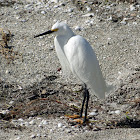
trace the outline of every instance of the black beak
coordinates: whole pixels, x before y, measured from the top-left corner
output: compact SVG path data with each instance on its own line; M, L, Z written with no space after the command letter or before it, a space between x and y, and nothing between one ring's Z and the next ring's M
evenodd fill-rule
M41 34L34 36L34 38L48 34L50 34L54 32L55 31L50 30L48 31L47 31Z

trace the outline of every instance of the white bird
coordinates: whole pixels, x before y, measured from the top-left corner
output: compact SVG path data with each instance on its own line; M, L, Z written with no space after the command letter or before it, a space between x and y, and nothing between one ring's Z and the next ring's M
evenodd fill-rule
M75 35L71 29L66 23L62 22L56 22L52 27L52 29L44 33L34 36L37 37L52 33L56 33L56 36L54 40L54 43L57 55L62 66L62 70L66 73L70 71L83 83L84 91L84 97L80 114L80 118L82 116L85 100L87 100L86 103L85 114L83 122L86 122L87 118L87 112L89 97L89 91L90 89L91 93L97 96L102 99L106 98L105 97L105 93L108 89L107 87L100 68L99 63L95 54L95 53L89 43L83 37L79 35Z

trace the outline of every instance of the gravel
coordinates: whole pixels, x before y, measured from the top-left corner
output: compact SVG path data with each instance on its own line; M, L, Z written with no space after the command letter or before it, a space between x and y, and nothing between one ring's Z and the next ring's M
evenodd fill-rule
M45 0L5 0L7 1L0 0L0 28L7 32L8 30L12 33L11 40L7 42L7 47L0 38L0 122L1 140L36 139L77 139L97 139L114 140L121 139L134 140L139 139L140 135L140 60L140 40L139 36L140 30L140 3L126 0L125 2L120 1L103 1L99 0L95 1L88 1L84 4L83 1ZM82 96L78 91L82 89L78 80L71 75L68 79L62 75L61 67L55 52L53 41L54 35L46 36L34 39L34 35L36 35L50 29L57 20L66 21L76 34L80 34L89 41L97 55L102 71L107 83L112 84L117 88L108 95L105 100L101 101L95 97L90 97L88 115L90 123L85 126L77 124L67 116L74 113L78 114L81 106ZM1 39L3 34L0 34Z

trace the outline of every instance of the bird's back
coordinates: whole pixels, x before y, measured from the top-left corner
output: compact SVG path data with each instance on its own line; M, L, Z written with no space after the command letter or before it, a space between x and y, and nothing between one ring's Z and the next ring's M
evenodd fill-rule
M68 42L64 47L64 51L67 58L69 62L71 70L75 76L79 79L84 83L88 86L87 87L92 91L90 92L96 95L100 98L105 98L105 93L107 88L106 85L105 81L102 75L101 69L100 68L99 63L93 50L89 43L82 37L78 35L77 36L71 37Z

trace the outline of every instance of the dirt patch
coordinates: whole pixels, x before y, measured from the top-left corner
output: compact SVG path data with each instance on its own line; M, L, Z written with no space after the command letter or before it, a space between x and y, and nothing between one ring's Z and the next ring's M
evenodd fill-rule
M91 4L89 0L85 3L73 4L71 1L63 1L53 2L47 1L12 1L0 2L1 10L0 18L1 22L0 27L3 29L9 29L11 33L14 35L8 44L12 48L7 48L7 45L1 46L8 55L18 57L15 52L22 55L22 59L10 59L10 64L2 53L0 53L0 119L1 139L28 139L72 139L72 134L75 139L82 138L108 139L114 136L114 138L119 139L120 137L120 132L122 135L122 139L134 139L139 136L140 116L140 68L139 64L140 60L139 39L140 11L138 2L130 1L127 3L112 1L95 1ZM97 55L103 74L107 81L115 85L116 89L109 94L103 102L95 97L90 97L88 113L89 122L86 126L78 125L65 115L79 114L83 97L82 98L81 84L73 76L67 80L62 76L62 72L53 45L53 35L36 39L32 38L37 34L49 29L58 19L67 21L76 34L79 34L85 37L93 47ZM133 136L131 132L135 132L135 138ZM79 4L84 8L79 8ZM131 128L136 128L135 130Z

